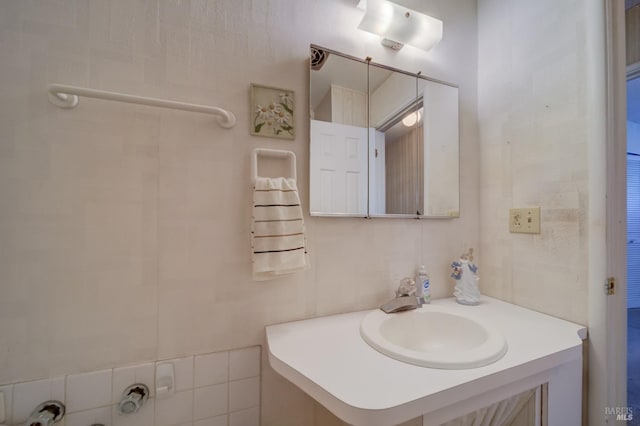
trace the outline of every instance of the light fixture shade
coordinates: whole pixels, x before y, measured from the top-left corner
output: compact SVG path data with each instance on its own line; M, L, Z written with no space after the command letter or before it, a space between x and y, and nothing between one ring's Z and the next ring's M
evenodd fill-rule
M358 27L359 29L376 34L387 39L416 47L428 51L441 40L443 31L443 22L437 19L385 0L360 0L358 7L367 10Z
M401 120L402 124L406 127L412 127L421 120L422 116L421 110L420 110L409 113Z

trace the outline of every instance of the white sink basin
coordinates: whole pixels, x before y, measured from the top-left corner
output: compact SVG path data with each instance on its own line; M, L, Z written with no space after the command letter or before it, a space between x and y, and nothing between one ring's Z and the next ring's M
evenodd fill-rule
M506 339L493 326L454 309L427 305L411 311L387 314L380 310L373 311L363 318L360 328L361 335L368 344L380 352L397 360L425 367L445 369L464 369L480 367L490 364L502 358L507 351ZM462 309L475 309L472 307L465 307Z

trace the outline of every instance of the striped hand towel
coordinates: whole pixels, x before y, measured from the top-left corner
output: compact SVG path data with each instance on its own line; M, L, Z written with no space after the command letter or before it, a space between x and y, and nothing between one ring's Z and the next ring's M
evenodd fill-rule
M255 184L253 202L252 250L253 256L253 280L266 280L276 278L282 275L301 271L310 267L306 247L306 237L300 200L295 180L283 177L277 178L258 177Z

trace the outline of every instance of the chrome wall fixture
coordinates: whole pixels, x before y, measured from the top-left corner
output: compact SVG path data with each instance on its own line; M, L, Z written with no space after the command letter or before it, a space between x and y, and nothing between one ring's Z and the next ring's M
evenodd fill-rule
M145 384L137 383L128 387L124 390L118 405L118 412L125 415L137 413L148 399L149 395L149 389Z
M25 423L25 426L51 426L61 421L65 414L65 406L61 401L50 400L52 401L47 401L37 406L31 414Z

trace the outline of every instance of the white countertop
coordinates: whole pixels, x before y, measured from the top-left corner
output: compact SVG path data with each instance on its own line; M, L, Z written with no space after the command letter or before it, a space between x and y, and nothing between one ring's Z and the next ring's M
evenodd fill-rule
M344 420L353 424L393 424L466 399L478 394L551 369L566 362L581 358L582 341L586 336L586 327L484 296L478 306L464 306L457 304L453 298L433 300L432 305L446 306L453 311L458 310L467 314L474 313L485 322L491 322L506 338L509 348L505 356L497 362L484 367L460 370L444 370L421 367L395 360L374 350L361 338L359 329L361 320L369 311L356 312L268 326L266 332L270 363L274 370L292 382ZM428 304L421 309L430 309Z

